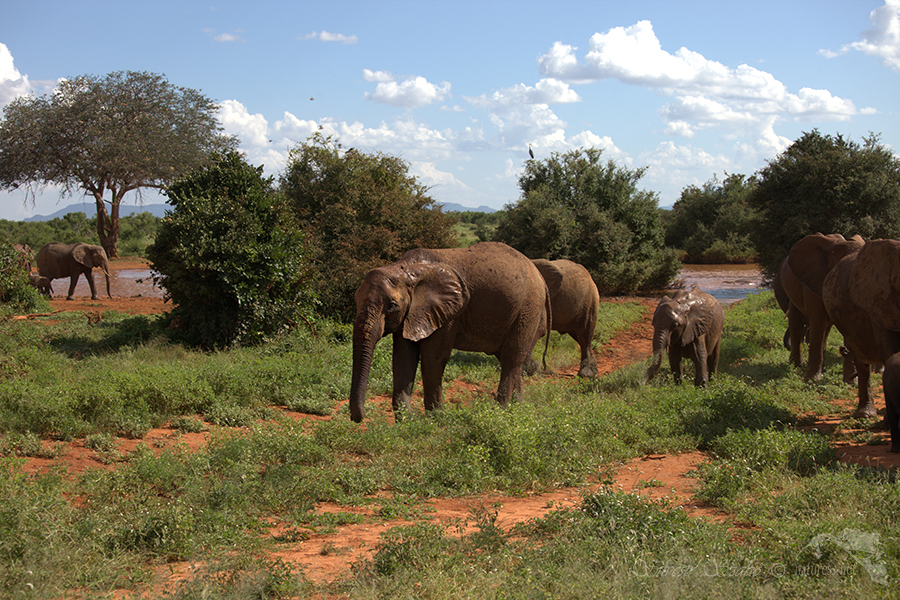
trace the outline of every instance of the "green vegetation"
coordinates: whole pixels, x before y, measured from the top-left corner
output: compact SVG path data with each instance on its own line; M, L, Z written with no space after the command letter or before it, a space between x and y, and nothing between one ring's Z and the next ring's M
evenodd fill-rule
M355 316L354 294L367 271L395 261L406 251L417 247L443 248L456 246L452 218L443 213L422 184L408 174L409 166L403 159L379 153L367 154L354 149L344 151L336 139L315 134L291 151L287 165L280 179L280 189L292 206L296 218L306 235L314 277L313 283L321 303L319 313L351 321Z
M530 258L569 259L582 265L591 273L601 295L662 289L670 283L681 268L674 250L663 247L664 233L656 194L636 188L646 169L629 170L611 161L602 163L600 148L573 150L563 154L555 153L547 160L529 160L519 180L521 198L502 213L493 239L509 244Z
M895 238L900 236L900 160L892 149L879 143L878 135L871 135L860 145L839 135L823 135L815 130L805 134L759 172L757 185L748 198L750 206L757 210L760 218L753 230L752 238L759 254L759 261L765 277L772 278L794 244L806 235L838 233L848 238L858 234L867 240L878 238Z
M502 411L491 398L500 372L495 358L455 352L446 376L474 382L479 390L425 418L416 404L413 417L395 425L382 410L363 426L353 424L339 402L349 389L350 325L325 320L264 345L213 353L197 352L166 342L163 317L135 317L107 312L100 323L90 324L79 314L0 323L0 479L0 595L13 598L105 595L115 589L146 590L178 560L203 566L169 592L172 597L407 597L639 597L699 595L706 597L890 597L900 570L900 484L890 471L839 464L825 434L797 428L812 414L830 414L829 398L850 398L855 390L843 383L836 341L827 348L825 382L805 385L780 346L783 318L770 293L761 293L728 310L721 371L706 390L662 381L649 387L640 383L646 362L596 381L557 380L540 376L528 379L526 399ZM579 503L507 531L490 505L474 510L467 519L477 529L461 536L453 524L438 524L420 503L426 498L495 492L521 494L586 483L599 474L602 484L622 460L653 453L707 450L712 461L696 470L700 496L733 516L722 523L694 518L665 502L652 502L606 485L584 494ZM402 515L414 524L387 530L373 555L332 584L312 584L299 566L272 558L275 550L342 523L377 522ZM56 456L55 441L77 438L116 469L71 476L59 468L35 476L21 473L22 456ZM186 431L210 430L209 445L193 453L177 443L162 450L144 441L133 452L121 452L114 436L142 438L150 427L167 423L176 439ZM636 303L604 303L597 345L641 314ZM377 347L370 394L390 392L390 343ZM554 334L551 362L572 365L577 355L574 342ZM275 408L332 416L331 420L293 420ZM347 509L325 517L314 510L319 501L334 501ZM278 537L266 534L272 521L282 523ZM370 506L372 516L359 516L356 506Z
M109 258L118 258L119 206L127 193L149 187L161 189L199 166L207 164L212 153L237 148L238 139L222 135L223 128L216 118L217 104L196 90L172 85L161 75L145 72L119 71L105 76L85 75L61 80L52 94L20 96L4 107L0 130L0 188L5 190L54 184L61 186L64 194L83 193L94 200L97 212L96 233Z
M212 165L197 170L168 188L169 203L175 207L161 225L155 241L146 251L154 272L154 282L166 291L174 306L170 312L171 324L179 339L191 345L216 349L238 344L257 344L311 316L313 301L304 236L299 230L283 197L272 189L271 180L262 177L262 167L251 167L235 151L214 158Z
M479 242L490 241L493 239L495 231L501 217L501 211L491 213L471 211L464 211L460 212L452 212L448 214L457 220L455 227L458 237L458 247L466 247Z
M702 263L719 264L756 262L756 251L749 237L756 220L756 211L749 206L747 198L756 185L755 179L740 175L727 175L724 181L720 183L715 177L700 187L690 186L683 190L681 196L664 220L666 230L665 245L681 250L681 261L688 263Z

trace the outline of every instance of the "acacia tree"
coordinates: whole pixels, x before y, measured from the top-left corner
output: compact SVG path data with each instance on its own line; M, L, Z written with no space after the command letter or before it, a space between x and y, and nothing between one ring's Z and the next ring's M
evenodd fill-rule
M4 108L4 118L0 123L0 189L10 190L25 186L33 203L37 188L53 184L60 185L65 196L80 191L96 200L97 234L109 257L117 257L120 203L128 192L135 191L140 196L142 188L164 189L167 185L200 166L208 164L212 152L224 152L237 146L238 139L223 134L215 115L219 106L197 90L171 85L162 75L145 72L119 71L102 77L87 75L64 81L49 95L19 97Z
M644 168L631 170L618 166L612 161L601 161L602 149L588 148L556 153L546 160L529 160L518 182L522 193L518 202L502 212L493 239L509 244L530 258L568 259L581 264L590 272L601 294L625 293L663 288L674 278L680 267L675 251L664 247L661 214L655 193L637 189L637 184L645 172Z
M791 146L757 173L758 184L748 198L749 204L759 211L759 220L755 221L752 238L758 251L761 269L767 278L772 278L795 242L807 235L819 232L824 234L839 233L848 238L857 234L867 240L875 238L895 238L900 236L900 162L890 148L880 145L878 135L870 135L860 145L839 135L823 135L814 129L794 142Z

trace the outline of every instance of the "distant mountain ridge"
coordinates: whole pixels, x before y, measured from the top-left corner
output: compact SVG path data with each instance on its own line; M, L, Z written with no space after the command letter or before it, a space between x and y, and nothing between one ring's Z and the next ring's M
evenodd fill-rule
M85 214L88 218L92 218L96 216L96 206L92 203L80 203L73 204L61 209L50 215L35 215L22 220L25 222L37 222L48 221L57 218L61 218L68 213L81 212ZM165 204L129 205L122 204L120 207L120 217L149 212L157 217L163 217L166 210L173 208L169 205Z
M88 219L96 216L96 206L92 203L77 203L63 208L50 215L35 215L22 220L26 222L38 222L47 221L57 218L61 218L68 213L77 212L85 213ZM128 205L122 204L120 208L120 217L147 212L157 217L164 217L166 209L172 209L170 205L164 204ZM476 208L468 207L454 203L441 203L444 212L467 212L465 211L492 213L497 210L486 206L480 206Z

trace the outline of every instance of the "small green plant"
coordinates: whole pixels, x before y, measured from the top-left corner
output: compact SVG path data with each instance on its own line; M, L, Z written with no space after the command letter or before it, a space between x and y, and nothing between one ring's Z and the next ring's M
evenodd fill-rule
M199 433L204 431L207 429L206 425L202 419L183 415L174 418L170 426L184 433Z

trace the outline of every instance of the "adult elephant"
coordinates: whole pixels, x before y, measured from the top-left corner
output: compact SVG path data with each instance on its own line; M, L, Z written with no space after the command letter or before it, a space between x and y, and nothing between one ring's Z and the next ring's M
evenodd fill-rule
M781 266L773 284L777 290L780 285L789 301L787 311L790 355L789 362L797 367L801 366L801 347L804 336L808 337L808 362L804 380L818 380L822 376L825 344L833 323L823 303L822 286L827 275L842 258L858 250L866 243L859 235L848 240L839 234L816 234L807 236L796 242ZM845 380L849 377L845 367Z
M92 271L94 267L100 267L106 275L106 287L107 295L111 298L110 287L110 268L107 256L103 248L99 246L82 243L64 244L57 242L51 242L42 247L37 254L36 259L39 274L51 281L59 278L70 277L70 284L67 299L71 300L80 275L84 274L90 288L92 299L98 299L95 287Z
M711 375L717 372L722 332L724 327L724 310L718 301L708 293L694 289L690 291L680 290L671 297L663 297L658 304L652 322L654 329L652 362L645 377L649 381L660 369L663 351L667 352L670 366L674 374L676 383L682 383L682 358L692 359L695 369L694 385L705 388Z
M839 331L844 335L844 344L857 366L859 404L854 416L875 416L875 412L869 379L871 367L883 363L883 384L886 408L885 420L891 432L891 452L900 452L900 433L897 428L900 417L900 240L872 240L858 250L839 261L822 283L825 306Z
M480 352L496 356L500 360L501 372L496 398L502 406L521 393L523 364L533 351L539 332L547 330L550 318L549 294L541 274L528 258L504 243L486 242L461 249L414 249L404 254L397 262L371 270L355 293L357 312L353 334L353 366L350 399L351 419L357 422L363 421L366 391L375 345L384 335L393 334L393 408L398 418L408 409L420 359L426 411L440 408L442 400L442 379L445 367L453 349Z
M552 317L552 330L569 335L580 345L581 357L578 375L582 377L597 377L597 366L596 359L591 348L591 344L596 326L600 299L597 287L588 271L580 264L564 259L552 261L544 259L536 259L532 261L541 273L549 289ZM527 366L527 370L536 370L537 365L532 356Z

